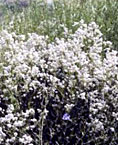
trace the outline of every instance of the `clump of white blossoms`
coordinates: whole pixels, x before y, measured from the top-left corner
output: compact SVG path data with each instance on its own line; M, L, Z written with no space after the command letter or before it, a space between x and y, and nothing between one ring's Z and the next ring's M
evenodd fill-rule
M10 99L12 104L8 107L7 114L0 118L0 124L4 123L1 128L0 144L6 144L9 142L14 142L14 140L7 139L8 134L6 129L6 125L9 129L11 134L10 135L12 139L12 133L23 131L23 127L28 128L27 124L29 120L33 119L35 123L39 121L38 119L36 120L34 115L35 111L30 109L30 104L25 112L22 111L22 101L27 95L28 91L36 90L34 94L33 99L39 98L40 96L44 95L48 102L49 97L54 96L55 90L58 90L62 96L62 97L69 98L71 103L74 104L76 99L79 98L86 100L90 99L90 117L93 122L89 124L93 132L100 131L104 134L107 134L107 132L111 127L115 132L115 122L118 121L118 112L117 114L118 106L118 52L112 49L112 44L108 41L104 41L101 33L98 26L93 22L87 25L82 20L79 24L80 26L74 34L70 34L67 39L60 39L56 38L56 42L54 43L47 44L47 38L44 36L40 36L34 33L29 35L27 40L23 34L18 36L14 33L10 34L5 30L0 33L0 79L1 83L0 86L0 90L2 93L1 97ZM22 132L19 136L19 143L28 144L32 142L34 138L29 135L24 130L24 135ZM64 91L66 87L67 92ZM103 136L107 138L107 135Z

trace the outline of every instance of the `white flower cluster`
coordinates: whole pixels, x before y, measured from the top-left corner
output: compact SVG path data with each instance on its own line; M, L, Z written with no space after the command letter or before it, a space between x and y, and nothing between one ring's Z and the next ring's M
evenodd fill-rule
M5 30L0 33L0 78L1 82L0 87L1 91L3 91L4 97L14 96L14 95L18 96L21 95L21 92L27 92L31 89L38 89L39 93L48 92L52 96L55 90L60 91L63 97L67 96L63 93L65 86L66 86L68 96L72 101L76 98L80 98L88 100L89 97L90 101L90 116L93 122L93 126L95 126L95 130L104 129L105 123L109 121L105 114L110 108L112 104L114 110L112 110L111 115L116 120L118 120L117 109L118 111L118 52L112 49L112 44L108 41L104 41L101 33L98 26L93 22L87 25L82 20L79 25L80 26L75 33L70 35L66 40L64 38L60 39L56 38L56 42L48 45L46 37L35 34L29 34L28 39L26 39L24 35L17 36L14 32L10 34ZM7 122L7 128L16 128L15 131L18 130L18 127L22 127L26 121L28 116L26 116L32 112L31 110L26 113L21 114L25 117L20 120L16 112L13 113L13 107L12 103L8 110L8 114L0 118L0 123ZM29 144L33 139L29 136L23 135L19 140L20 143ZM1 144L5 136L4 129L5 131L4 124L2 129L1 127L0 142ZM24 96L20 96L22 99L25 95ZM112 122L110 128L112 128Z
M19 112L15 113L13 112L15 111L13 105L8 105L8 109L5 111L7 111L7 115L4 115L6 116L0 118L0 124L2 124L2 127L0 127L0 143L2 143L5 139L5 143L7 144L11 144L9 143L13 144L18 139L19 139L19 143L28 144L30 144L32 141L33 140L30 135L25 134L22 136L23 135L18 135L18 133L20 130L22 134L23 130L29 128L28 123L27 124L28 119L26 117L31 117L35 113L34 109L30 109L25 112L17 113ZM33 121L31 122L35 122L37 120L34 118L30 120ZM9 138L7 138L8 132L9 134ZM7 129L6 131L5 128L6 126L7 128ZM4 133L3 131L4 129L5 131ZM24 116L25 113L25 117Z
M24 134L22 138L19 138L19 142L25 144L27 144L31 143L32 139L30 136L25 134L25 136ZM32 144L30 144L30 145L31 145Z

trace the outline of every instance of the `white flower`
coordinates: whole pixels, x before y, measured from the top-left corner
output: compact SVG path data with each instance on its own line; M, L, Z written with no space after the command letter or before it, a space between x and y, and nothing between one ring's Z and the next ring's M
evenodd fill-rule
M19 120L17 121L15 121L13 125L17 127L22 127L24 124L24 122Z
M17 132L14 132L14 133L15 138L18 134Z
M5 118L7 122L9 122L14 119L14 115L11 113L7 115L6 114Z
M14 110L14 108L13 104L11 104L8 106L7 113L11 114Z
M110 129L113 133L115 130L112 126Z
M25 135L22 136L22 138L19 138L19 142L23 143L24 144L28 144L32 142L32 140L31 136L25 134Z
M39 68L35 66L33 66L32 69L31 75L34 76L38 76L39 72Z
M80 94L80 95L82 99L86 99L86 95L85 97L86 93L84 92Z
M13 126L11 124L7 124L7 127L10 128Z

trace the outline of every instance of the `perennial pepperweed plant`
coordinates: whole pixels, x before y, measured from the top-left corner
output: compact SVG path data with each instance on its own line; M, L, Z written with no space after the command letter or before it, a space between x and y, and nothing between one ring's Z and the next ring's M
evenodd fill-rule
M103 35L100 30L98 25L94 22L87 24L82 20L81 20L77 29L74 34L71 34L66 31L64 32L68 34L68 38L55 38L55 42L48 43L48 36L42 36L35 33L29 33L26 39L26 35L18 35L14 32L10 33L8 31L4 30L0 32L0 108L0 144L8 145L19 144L27 145L68 144L87 144L85 145L93 144L97 145L104 144L109 144L113 145L117 144L118 134L118 56L118 52L112 49L112 42L103 40Z

